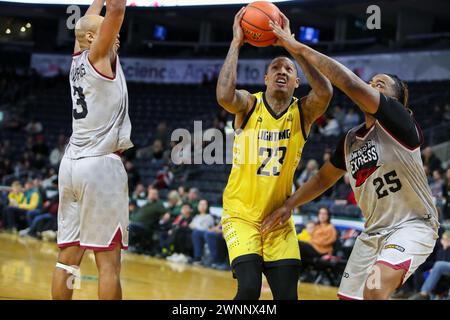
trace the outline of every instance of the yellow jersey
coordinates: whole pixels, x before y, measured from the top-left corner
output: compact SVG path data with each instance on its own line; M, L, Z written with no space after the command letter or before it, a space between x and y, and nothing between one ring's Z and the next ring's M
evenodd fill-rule
M266 101L264 92L255 93L256 100L255 104L244 120L240 128L236 128L233 149L233 166L223 196L224 214L240 218L249 221L260 223L269 213L283 205L284 201L291 195L292 191L294 174L300 160L307 137L304 126L304 120L300 101L294 97L289 107L282 114L276 115Z

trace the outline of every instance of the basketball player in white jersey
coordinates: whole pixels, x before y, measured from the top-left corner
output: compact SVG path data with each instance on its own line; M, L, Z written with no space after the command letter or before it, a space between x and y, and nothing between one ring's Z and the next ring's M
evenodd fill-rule
M86 249L94 250L99 277L98 295L100 299L122 299L120 280L121 258L121 248L126 249L128 242L128 195L127 176L119 154L134 145L130 142L131 125L128 113L128 96L125 78L117 54L119 46L119 33L125 14L126 0L106 0L106 14L104 18L100 14L105 0L95 0L86 13L77 23L75 28L76 42L70 74L70 83L73 106L72 115L73 132L59 169L59 192L58 233L57 238L60 251L53 277L52 293L53 299L72 299L73 283L79 275L78 267Z
M408 99L408 91L406 85L397 76L386 74L378 74L367 84L343 65L297 41L291 35L288 18L284 17L284 28L272 23L272 27L279 40L278 44L285 48L293 55L299 55L315 67L337 87L353 100L365 115L365 123L353 128L344 136L331 159L325 163L318 173L286 200L284 205L272 213L263 224L262 231L265 232L277 224L284 224L290 216L293 208L313 200L337 182L348 171L350 175L351 186L365 219L365 230L357 239L340 284L338 296L342 299L388 299L391 295L426 259L433 250L437 238L438 218L423 168L420 152L422 140L421 131L407 107Z

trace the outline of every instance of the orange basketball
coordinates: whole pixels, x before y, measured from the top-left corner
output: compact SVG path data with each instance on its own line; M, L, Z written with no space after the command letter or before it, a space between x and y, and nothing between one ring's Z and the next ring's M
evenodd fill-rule
M282 25L282 18L280 14L280 10L272 3L265 1L256 1L247 5L246 10L241 22L241 26L243 30L246 41L257 47L263 47L271 45L277 40L276 36L273 33L269 25L270 20L275 21Z

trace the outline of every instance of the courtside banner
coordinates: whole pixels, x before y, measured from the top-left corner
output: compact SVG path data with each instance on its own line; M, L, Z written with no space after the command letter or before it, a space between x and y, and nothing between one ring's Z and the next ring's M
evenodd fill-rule
M369 80L375 73L392 73L407 81L417 81L450 80L450 50L445 51L435 51L362 55L334 57L360 76L363 80ZM127 80L131 82L194 84L202 83L205 78L214 79L218 74L223 63L223 59L157 59L131 58L125 57L120 60ZM45 54L32 54L31 65L41 76L51 77L61 73L69 73L71 59L71 55ZM267 64L271 61L262 59L239 59L238 78L238 84L262 84Z

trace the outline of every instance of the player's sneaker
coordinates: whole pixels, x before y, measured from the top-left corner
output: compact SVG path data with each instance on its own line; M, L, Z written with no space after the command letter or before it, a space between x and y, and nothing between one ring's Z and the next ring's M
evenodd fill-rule
M423 294L419 292L420 293L417 293L410 297L408 300L430 300L430 296L427 294Z

